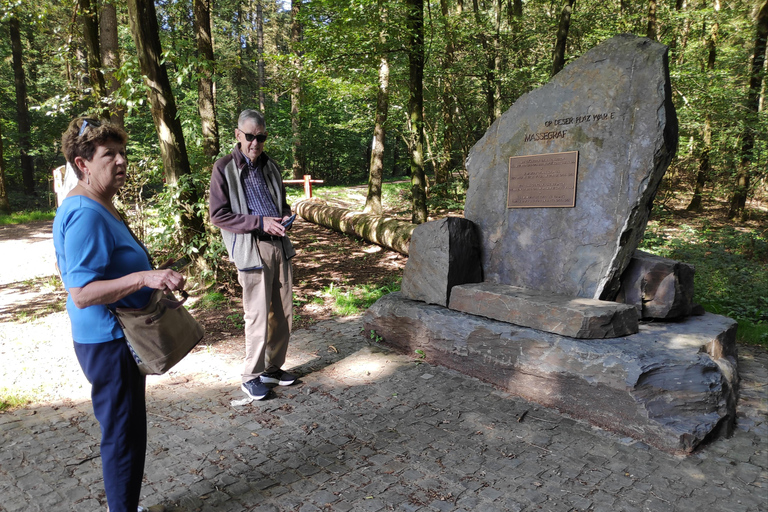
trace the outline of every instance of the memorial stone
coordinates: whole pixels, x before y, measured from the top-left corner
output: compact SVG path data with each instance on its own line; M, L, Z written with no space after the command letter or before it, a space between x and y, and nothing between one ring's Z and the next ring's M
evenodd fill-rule
M618 292L622 273L643 235L655 192L677 146L677 122L671 96L666 47L645 38L622 34L603 42L566 67L546 85L521 97L496 121L470 152L467 163L469 182L464 215L478 226L482 250L482 264L486 281L579 297L613 300ZM570 203L574 190L566 163L573 151L577 153L574 206L550 206Z

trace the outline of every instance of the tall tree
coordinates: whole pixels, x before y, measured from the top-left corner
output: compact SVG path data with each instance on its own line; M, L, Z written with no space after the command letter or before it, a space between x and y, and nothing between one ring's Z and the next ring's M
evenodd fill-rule
M91 4L91 0L78 0L80 13L83 25L83 34L87 52L87 61L91 87L95 102L99 106L100 114L104 119L109 118L109 111L105 102L107 95L105 81L102 71L101 52L100 48L98 14L97 16L96 6Z
M378 215L382 215L381 191L383 178L386 126L389 104L389 58L385 47L387 39L387 17L386 8L383 0L378 0L378 8L382 22L379 34L380 54L379 77L373 139L371 149L371 155L369 169L369 186L364 211Z
M214 72L214 55L211 31L210 8L210 0L194 0L194 27L199 57L198 71L199 75L198 84L198 110L201 120L204 153L207 158L207 163L212 163L218 155L220 149L219 142L218 123L216 117L215 95L213 78Z
M156 12L153 0L128 0L127 4L132 37L137 49L141 70L148 88L152 115L160 145L161 156L167 185L175 186L183 176L189 175L191 171L181 124L177 116L177 109L166 68L161 64L162 56ZM199 202L199 195L193 187L184 187L180 198L181 216L181 238L187 244L195 235L204 231L202 218L191 207Z
M485 65L483 71L485 79L484 89L486 101L487 126L489 126L494 122L497 110L496 105L496 87L495 64L496 62L494 48L489 36L483 28L485 24L480 9L479 0L473 0L473 9L475 17L475 21L480 30L479 35L480 43L485 59Z
M302 145L301 108L301 98L302 94L301 79L301 68L302 66L299 45L301 41L302 31L301 22L299 18L301 4L301 0L293 0L291 12L291 41L293 56L293 70L291 88L291 122L293 139L292 148L293 163L292 168L294 179L301 179L305 173L304 151Z
M106 1L101 4L99 23L99 39L101 54L101 64L105 71L104 77L106 88L106 95L113 96L119 88L120 84L116 76L116 71L121 65L119 46L117 12L115 4L111 1ZM123 127L124 123L125 109L110 100L110 118L111 122Z
M443 35L445 42L445 50L443 58L443 70L448 71L441 84L442 96L441 104L443 125L443 146L435 166L435 181L439 184L448 182L450 175L450 169L452 157L454 114L455 107L454 94L451 85L454 78L448 74L454 65L455 59L454 31L447 0L440 0L441 12L443 24Z
M8 198L8 193L6 185L5 170L4 148L2 134L2 123L0 120L0 212L8 213L12 212Z
M412 223L421 224L428 220L426 188L426 178L424 168L424 149L423 82L425 55L424 44L424 7L423 0L406 0L407 16L407 24L409 41L407 50L409 65L409 103L408 110L410 130L410 154L412 206Z
M562 70L565 64L565 54L566 50L568 33L569 33L571 17L575 0L565 0L561 13L557 34L553 60L553 66L551 76L554 76Z
M264 15L262 2L258 0L256 14L257 32L257 44L258 62L257 66L258 74L258 89L259 109L263 114L266 106L265 95L266 79L266 73L264 57L264 28L263 23Z
M648 15L648 19L646 33L646 37L650 39L655 41L657 38L657 0L649 0Z
M708 107L705 111L704 125L702 128L702 141L703 145L696 174L693 197L686 209L689 211L700 211L702 206L702 199L703 189L711 172L711 161L710 157L712 137L712 109ZM717 40L719 29L719 23L717 17L713 21L707 43L708 53L706 68L707 73L711 76L714 70L717 54ZM720 9L720 4L719 0L714 0L714 12L716 16Z
M741 159L736 177L734 189L730 198L729 216L734 217L743 214L751 184L751 163L756 159L754 154L756 121L760 108L760 97L762 89L766 52L766 42L768 38L768 0L765 0L758 11L756 19L756 30L753 55L750 70L746 110L748 121L744 125L741 147Z
M30 153L30 123L27 94L27 88L23 60L22 44L19 21L15 15L11 15L9 23L13 65L17 113L18 142L22 171L24 193L32 196L35 192L35 175L33 159Z
M501 42L501 30L502 20L503 0L496 0L494 3L494 11L495 17L493 37L493 59L492 64L493 68L494 103L493 116L494 121L501 116L502 112L501 103L501 81L499 77L501 72L502 55Z

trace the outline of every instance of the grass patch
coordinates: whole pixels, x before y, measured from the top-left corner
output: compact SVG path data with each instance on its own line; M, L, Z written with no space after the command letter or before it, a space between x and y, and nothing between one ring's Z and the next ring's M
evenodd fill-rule
M694 287L694 300L710 312L727 316L740 321L737 336L739 342L768 346L768 241L765 233L757 230L738 230L732 227L711 230L706 224L698 229L684 224L666 228L650 222L641 248L658 255L692 264L695 268Z
M360 314L372 305L380 298L385 295L400 290L400 279L399 279L383 285L363 284L347 287L330 285L323 290L324 295L331 297L333 300L333 308L334 314L341 316L350 316Z
M209 292L198 300L195 304L195 307L206 310L217 310L222 309L228 305L228 299L222 292Z
M8 411L25 406L33 402L33 397L24 395L7 388L2 388L0 391L0 412Z
M356 211L360 211L364 208L368 191L366 183L363 187L356 187L348 185L326 186L313 188L313 196L333 204ZM401 182L383 182L382 187L382 202L385 209L400 212L410 212L411 202L410 182L406 180ZM287 202L293 206L296 202L304 199L304 192L302 187L287 187Z
M5 214L0 214L0 225L6 225L21 224L35 221L52 220L55 216L55 211L22 211L18 212L14 212L9 215Z

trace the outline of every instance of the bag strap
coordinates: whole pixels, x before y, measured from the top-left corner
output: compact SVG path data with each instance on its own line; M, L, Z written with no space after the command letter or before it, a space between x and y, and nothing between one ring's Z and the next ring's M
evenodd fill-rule
M185 290L181 290L178 292L181 296L181 300L175 300L169 297L168 293L161 299L158 301L163 303L167 307L170 309L177 309L181 307L185 303L189 296Z
M139 239L135 234L131 228L127 220L123 215L122 212L118 211L118 215L119 214L124 225L128 230L131 235L138 245L142 248L145 253L147 257L151 267L154 269L156 266L147 248Z

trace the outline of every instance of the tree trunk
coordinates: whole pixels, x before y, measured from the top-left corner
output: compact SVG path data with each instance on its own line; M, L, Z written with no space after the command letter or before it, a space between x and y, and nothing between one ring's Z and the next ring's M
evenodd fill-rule
M210 0L194 0L194 27L200 61L199 70L200 77L198 84L198 109L201 120L204 153L207 158L206 164L213 163L218 155L220 149L218 127L216 116L215 93L213 77L214 73L214 52L211 32L210 9Z
M657 36L657 0L649 0L648 19L646 34L646 37L656 42Z
M301 35L302 29L298 15L299 15L301 4L301 0L293 0L291 14L291 43L293 55L293 75L291 87L291 122L293 139L292 146L293 166L292 164L293 179L301 179L305 173L305 165L302 144L302 140L301 119L300 115L301 109L301 96L302 92L301 83L301 61L298 46L301 40Z
M408 53L409 69L409 106L408 110L410 127L411 149L410 167L411 172L412 212L412 223L419 224L427 221L428 217L427 209L426 182L423 157L424 139L423 100L423 78L425 53L423 27L424 23L423 8L423 0L407 0L407 23L409 35Z
M316 199L298 201L295 205L296 212L303 218L309 221L336 231L360 237L368 241L408 256L409 246L411 235L417 225L389 217L350 211L346 209L330 206Z
M30 153L30 122L27 101L27 92L25 74L23 64L22 45L18 18L12 16L9 21L14 77L17 112L17 123L19 138L18 140L24 190L25 195L35 195L35 174L33 161Z
M487 125L488 127L494 122L496 109L495 102L495 59L488 36L483 30L479 36L481 45L485 59L485 67L484 71L485 79L485 83L484 87L486 100L486 107ZM475 19L477 26L483 26L483 21L478 0L473 0L473 8Z
M702 206L702 199L703 189L708 179L711 172L711 163L710 159L712 128L712 120L711 109L708 104L705 108L706 112L704 126L702 132L702 137L703 147L699 162L699 166L697 171L692 200L686 208L689 211L700 211ZM706 68L709 75L714 71L717 52L717 41L719 28L719 24L715 16L707 43L708 51L707 67ZM720 9L719 0L714 0L714 11L716 16Z
M106 102L107 92L104 77L101 68L102 68L100 44L99 39L99 24L95 5L92 5L90 0L78 0L81 17L83 25L83 34L87 52L87 61L90 80L90 84L96 105L98 105L100 112L99 116L107 120L110 116L108 106Z
M120 85L115 75L115 71L120 67L119 45L118 38L116 6L113 2L102 2L100 16L99 30L100 34L99 40L101 53L101 63L106 71L105 79L106 95L111 96L119 89ZM114 124L124 128L124 118L125 112L123 108L115 104L110 101L110 121Z
M8 199L5 175L5 171L4 148L2 136L2 123L0 123L0 211L7 214L11 213L10 203Z
M189 175L191 171L180 121L177 116L177 110L166 68L161 63L162 54L155 8L153 0L128 0L127 4L132 35L138 54L141 70L148 88L152 115L159 141L165 176L167 185L176 186L182 176ZM184 187L180 198L181 218L181 237L184 243L189 243L196 234L204 232L202 217L195 214L192 207L200 201L197 192L193 187Z
M441 12L444 24L445 55L442 67L446 72L442 85L442 100L441 104L443 123L443 139L442 150L435 167L435 182L440 185L449 181L452 158L453 136L453 112L455 108L453 93L450 83L451 79L450 74L455 58L454 35L447 0L440 0Z
M558 29L554 53L552 75L553 76L560 72L563 68L565 64L565 57L567 38L570 25L570 20L575 0L566 0L562 10Z
M766 44L768 37L768 0L764 0L756 19L756 31L754 49L750 74L750 78L746 109L747 122L744 123L744 132L742 136L741 159L737 173L733 192L730 199L729 216L733 218L744 213L747 197L751 184L751 164L755 158L754 151L755 134L754 129L757 124L757 117L760 105L760 95L762 87L762 78L765 64Z
M263 114L265 110L265 98L266 76L264 57L264 41L263 18L263 6L260 0L258 1L256 15L257 32L258 72L258 89L259 109Z
M678 65L683 64L684 60L684 54L686 49L691 27L691 22L690 18L685 18L683 25L681 37L680 36L679 50L677 47L677 42L675 48L677 52L677 57L676 61ZM684 1L678 10L682 10L686 6ZM677 2L676 5L677 6L679 2ZM675 42L678 40L675 38Z
M501 82L499 78L501 71L502 56L501 43L502 2L504 0L496 0L495 5L495 22L493 40L493 67L492 65L493 77L494 104L493 117L494 121L500 117L502 113L501 104Z
M670 62L675 60L673 56L676 56L677 51L678 35L677 26L672 29L673 36L669 43L669 48L668 53ZM683 0L675 0L675 10L677 11L676 16L682 9L684 4Z
M371 149L371 155L369 171L369 185L364 212L378 215L382 215L382 203L381 198L386 129L386 123L388 114L389 92L389 62L385 47L387 38L386 27L387 15L385 9L384 2L379 0L379 9L382 21L379 41L381 48L379 75L379 86L377 94L377 101L373 139Z

